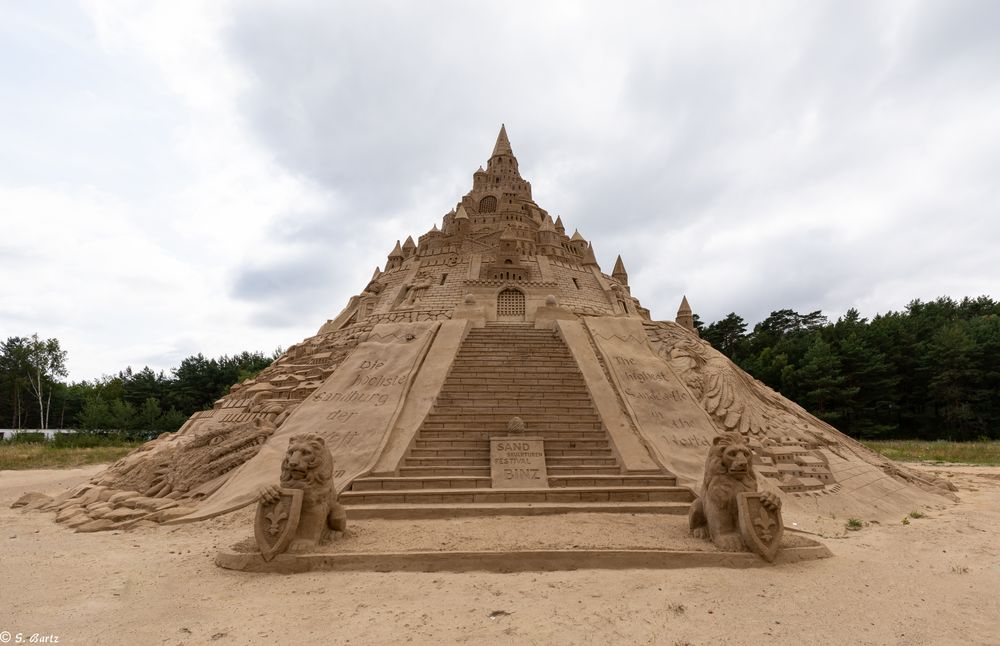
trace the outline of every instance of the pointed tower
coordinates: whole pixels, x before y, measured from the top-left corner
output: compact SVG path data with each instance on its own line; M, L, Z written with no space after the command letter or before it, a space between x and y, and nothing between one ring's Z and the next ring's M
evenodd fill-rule
M559 235L556 231L551 217L546 214L544 217L536 235L538 244L537 253L550 256L555 255L561 252Z
M621 255L618 255L612 273L612 277L624 286L628 287L628 276L622 261Z
M561 235L565 235L565 228L561 219L561 216L557 216L554 226L555 230Z
M469 231L469 216L464 206L460 204L456 212L453 220L455 228L455 235L461 239L467 235Z
M404 243L402 247L402 251L404 255L404 258L408 258L414 255L416 251L417 247L412 237L413 236L408 236Z
M685 294L682 298L682 301L679 307L675 321L678 324L692 332L698 335L698 333L694 325L693 313Z
M401 266L404 259L404 254L401 248L399 240L397 240L395 246L388 256L385 272L388 272L397 269Z
M531 201L531 192L530 183L524 180L519 174L518 161L514 154L504 125L502 125L497 137L493 151L483 175L478 172L474 175L474 189L478 188L488 194L481 198L480 203L489 196L499 200L507 195ZM480 212L492 212L490 208L496 210L496 205L484 209L481 205ZM486 205L493 205L492 201L487 201Z
M504 124L502 124L496 140L492 155L494 157L500 155L508 155L513 157L513 153L507 133Z

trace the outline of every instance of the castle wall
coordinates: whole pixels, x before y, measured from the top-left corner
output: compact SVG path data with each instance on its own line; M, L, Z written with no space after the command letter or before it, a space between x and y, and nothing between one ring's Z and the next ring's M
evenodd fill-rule
M616 313L606 296L604 291L589 267L581 267L550 257L549 262L553 275L558 284L558 290L557 297L561 306L580 314L601 314L610 315Z

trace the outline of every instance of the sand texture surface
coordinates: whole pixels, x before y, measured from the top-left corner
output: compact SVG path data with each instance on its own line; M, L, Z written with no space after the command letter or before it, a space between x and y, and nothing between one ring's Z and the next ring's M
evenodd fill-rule
M212 563L217 550L245 540L251 533L249 510L195 525L138 529L130 532L77 534L55 523L53 514L13 510L8 507L24 490L55 492L87 479L103 466L75 470L0 472L0 639L6 631L25 640L57 635L59 644L452 644L807 644L1000 644L1000 467L921 467L952 480L960 489L960 503L922 510L924 518L869 525L856 532L844 532L843 519L823 518L824 541L834 558L753 570L699 569L497 573L315 573L295 575L261 575L221 570ZM357 521L344 542L355 550L460 549L464 546L578 545L592 547L641 547L654 545L659 531L674 531L658 518L583 514L577 516L443 521Z

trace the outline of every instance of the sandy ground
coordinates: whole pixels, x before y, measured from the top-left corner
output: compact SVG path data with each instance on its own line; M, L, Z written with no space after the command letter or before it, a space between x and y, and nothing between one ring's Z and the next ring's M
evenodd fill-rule
M921 467L950 477L960 488L961 502L905 524L887 523L824 538L835 558L757 570L721 569L590 571L504 574L324 573L297 575L257 575L220 570L213 565L214 552L250 536L249 514L237 514L193 526L150 528L127 533L75 534L53 522L54 515L8 509L11 502L26 490L56 491L83 481L103 466L75 470L0 472L0 642L7 631L27 642L54 635L60 644L393 644L397 643L542 644L1000 644L1000 467ZM355 543L369 546L376 537L394 535L398 545L421 545L441 538L440 527L415 528L384 522L358 522ZM443 542L449 545L495 535L499 544L515 544L506 534L538 535L540 530L524 531L514 523L461 521ZM647 544L656 531L655 520L637 519L630 539L628 520L619 519L604 529L610 545ZM590 543L601 530L599 517L562 518L551 530L559 536L575 531L573 543Z

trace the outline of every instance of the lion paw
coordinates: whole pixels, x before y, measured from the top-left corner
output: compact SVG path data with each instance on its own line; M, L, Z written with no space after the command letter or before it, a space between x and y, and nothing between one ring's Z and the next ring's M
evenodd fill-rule
M702 526L691 529L691 534L696 538L707 540L711 539L707 526Z
M721 551L734 552L744 551L744 547L741 538L736 534L724 534L714 538L714 543Z
M258 500L259 500L266 504L270 504L276 502L280 497L279 487L272 485L260 487L257 494Z

